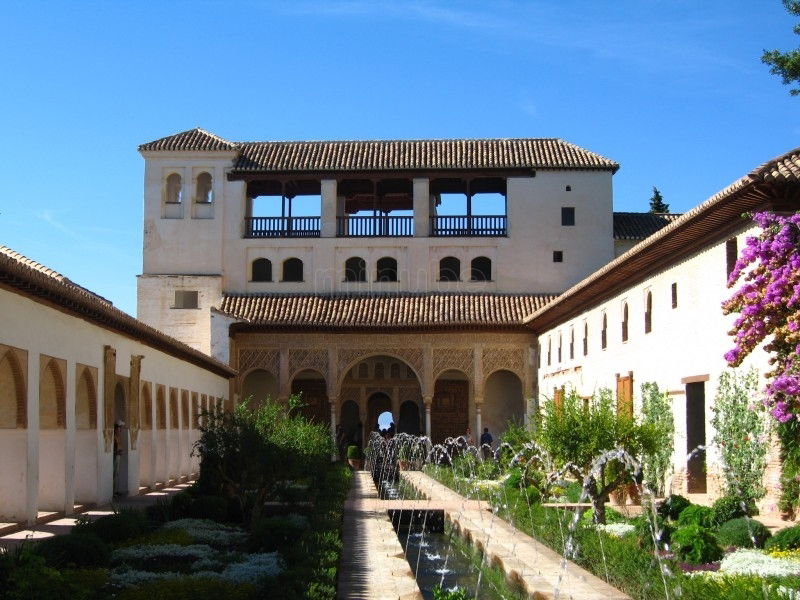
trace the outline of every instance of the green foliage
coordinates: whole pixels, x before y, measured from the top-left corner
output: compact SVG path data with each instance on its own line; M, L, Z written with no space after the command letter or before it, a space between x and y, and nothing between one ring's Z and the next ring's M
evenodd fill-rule
M171 544L185 546L192 544L193 540L190 534L185 530L174 528L168 529L159 529L127 540L121 543L120 547L136 546L141 545L158 545Z
M469 600L466 590L462 588L458 588L452 591L444 589L437 585L433 590L433 600Z
M771 532L761 523L747 517L740 517L728 521L722 524L719 528L717 534L717 539L720 545L724 547L728 547L733 546L739 548L763 548L765 543L771 536Z
M45 559L47 565L54 568L77 567L91 567L108 565L110 557L110 551L106 543L95 534L87 533L71 533L45 539L37 543L33 550L37 554Z
M631 522L636 528L636 538L640 546L647 549L652 549L654 545L654 540L658 543L658 548L664 548L666 544L669 544L671 535L675 528L662 516L656 514L654 517L650 515L641 515L631 520Z
M228 506L228 502L226 498L220 496L206 495L201 495L194 499L188 510L188 516L192 518L201 519L207 519L219 522L223 522L227 520Z
M74 534L92 534L109 544L116 544L145 533L147 525L147 519L142 512L134 510L123 510L117 513L101 517L93 521L79 521L72 530Z
M280 550L297 541L303 531L308 527L300 521L284 517L274 516L272 517L262 517L255 522L250 533L249 545L250 551L254 552L258 551L269 552Z
M188 491L184 490L179 492L178 492L172 496L170 506L170 520L175 520L189 517L191 507L194 502L194 498Z
M101 598L100 591L107 581L107 572L103 569L67 569L60 571L46 564L45 558L32 551L30 544L25 543L6 553L0 553L0 596L5 600L28 600L40 598L50 600L94 600Z
M781 77L784 85L794 83L800 83L800 47L797 50L782 52L778 50L769 51L765 50L761 58L763 63L771 66L770 72ZM783 0L784 5L789 12L794 15L800 16L800 0ZM800 88L793 88L788 92L792 95L800 95ZM795 34L800 34L800 23L794 27Z
M581 502L582 498L583 491L583 487L581 483L574 481L570 481L564 489L563 494L566 498L568 502L572 503L576 503Z
M598 472L591 472L594 462L606 452L620 448L633 458L641 458L644 453L653 453L660 434L655 424L639 424L633 419L617 412L610 390L602 389L598 396L591 398L588 408L574 390L570 390L558 405L554 400L545 403L537 437L540 444L554 460L556 468L567 467L572 475L582 481L588 477L586 490L592 501L597 522L604 523L604 506L610 492L630 480L630 475L615 462L608 463L600 468Z
M743 375L734 370L723 372L719 379L716 396L712 408L714 415L711 422L716 431L714 441L718 448L724 465L723 469L725 494L755 500L763 497L765 490L762 483L763 475L766 468L766 456L768 448L769 422L765 408L758 396L758 373L754 368Z
M724 554L712 532L695 524L692 524L677 528L671 535L671 547L677 557L683 561L692 564L703 564L719 560Z
M690 501L681 495L673 494L669 496L658 506L657 511L662 518L668 518L672 520L677 520L681 512L687 507L691 505Z
M800 549L800 524L780 530L766 541L764 546L766 550L789 550Z
M255 587L250 584L236 583L216 578L204 578L187 577L183 578L157 580L134 588L125 589L115 597L119 600L219 600L223 598L227 600L249 600L255 597Z
M234 411L209 416L208 422L201 428L201 437L195 448L201 457L200 489L202 493L236 498L246 522L251 523L258 519L265 501L276 496L286 482L323 473L334 450L334 445L327 427L310 421L291 409L297 405L298 399L292 396L288 408L268 400L252 409L247 401L239 404Z
M776 430L781 443L781 458L782 462L781 485L781 494L779 502L779 509L793 517L796 505L800 504L800 446L797 442L800 438L800 423L794 418L786 422L777 424Z
M361 450L359 446L355 445L350 445L347 449L347 459L361 459L362 457Z
M718 526L726 522L739 517L750 516L757 514L757 510L753 500L747 500L733 496L726 495L721 497L714 502L712 506L713 514L713 523Z
M650 199L650 206L649 213L669 213L669 205L664 202L661 192L653 185L653 194Z
M665 480L671 471L672 464L671 459L674 447L674 420L670 398L666 392L661 392L657 384L653 382L642 383L641 389L642 405L642 422L652 426L657 437L651 452L643 452L642 460L643 476L643 484L657 496L663 495Z
M709 507L701 505L689 505L679 515L677 522L679 527L684 527L690 525L697 525L702 528L711 528L715 525L714 520L714 511Z

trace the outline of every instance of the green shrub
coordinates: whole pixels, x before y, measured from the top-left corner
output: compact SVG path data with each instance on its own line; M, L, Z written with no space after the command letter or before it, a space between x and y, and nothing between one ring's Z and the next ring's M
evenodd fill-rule
M155 504L149 505L145 507L145 515L148 521L154 525L158 526L170 520L171 516L170 499L162 496L157 498Z
M236 583L216 578L202 578L186 577L188 578L165 579L159 580L136 587L123 590L116 598L120 600L218 600L222 597L226 600L249 600L255 596L255 587L250 584Z
M47 565L54 568L103 566L109 563L110 551L106 543L93 533L69 533L71 534L52 537L39 542L34 548L34 552L45 559Z
M761 523L747 517L740 517L728 521L719 527L717 534L718 542L724 547L734 546L738 548L763 548L765 543L771 536L771 532Z
M779 531L766 541L764 546L766 550L791 550L800 548L800 525L796 525L791 527L786 528Z
M347 459L362 459L361 451L360 447L356 445L350 445L347 449Z
M690 501L681 495L673 494L664 499L664 501L659 505L657 510L658 514L664 518L668 518L673 520L677 520L681 512L687 507L691 505Z
M698 505L689 505L679 515L677 520L679 527L695 524L702 528L710 528L714 526L714 511L709 507Z
M125 510L118 513L101 517L95 521L79 522L73 529L73 533L79 534L86 533L94 534L108 544L115 544L139 535L145 532L147 520L143 513L133 510Z
M745 501L734 496L727 495L719 498L712 505L714 524L719 526L733 519L746 516L752 516L758 514L754 501L750 500L745 503Z
M693 564L703 564L719 560L724 554L712 532L695 524L692 524L677 528L671 535L671 547L675 554L680 560Z
M610 507L607 506L605 511L606 515L606 524L610 524L627 522L626 517L619 512ZM588 527L594 524L593 510L586 510L581 517L581 524Z
M563 495L567 498L568 502L573 503L577 503L581 502L583 493L583 486L581 482L573 481L568 483L568 484L564 489Z
M66 586L70 591L70 600L92 600L96 598L105 598L106 596L102 594L102 590L108 582L109 576L108 570L103 568L97 568L85 569L65 569L61 571L62 578Z
M189 507L189 516L198 519L208 519L219 522L225 522L228 512L228 500L222 496L202 495L197 497Z
M191 535L185 530L174 528L168 529L161 529L143 534L125 541L120 544L122 547L142 545L158 545L171 544L183 546L191 545L193 542Z
M249 547L251 551L260 551L269 552L286 548L298 539L307 526L298 520L285 517L274 516L276 517L263 517L256 521L250 534Z
M669 544L671 535L675 528L664 518L658 515L655 516L655 522L652 522L650 517L646 515L641 515L630 521L636 528L636 535L639 545L643 548L652 549L655 536L659 548L663 548L665 544Z
M191 493L185 490L183 490L172 496L170 504L170 520L175 520L190 517L191 509L195 501Z
M433 600L468 600L469 598L465 589L461 588L458 588L452 591L447 590L437 585L433 590Z

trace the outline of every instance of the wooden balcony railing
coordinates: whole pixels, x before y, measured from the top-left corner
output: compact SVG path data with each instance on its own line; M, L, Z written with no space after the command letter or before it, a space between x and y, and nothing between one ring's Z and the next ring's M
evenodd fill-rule
M257 217L245 218L245 238L285 238L308 237L320 237L321 225L321 218L317 216L311 217Z
M346 216L337 218L337 237L410 237L414 235L414 216Z
M507 215L473 215L471 216L437 216L431 217L431 236L436 237L503 237L507 235Z

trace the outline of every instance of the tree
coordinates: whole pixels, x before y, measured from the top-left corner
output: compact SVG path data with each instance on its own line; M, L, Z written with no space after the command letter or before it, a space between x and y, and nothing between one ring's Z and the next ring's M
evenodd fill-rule
M650 200L650 213L669 213L669 205L663 202L663 198L661 192L653 185L653 194Z
M762 62L771 66L770 73L781 76L784 86L794 82L800 82L800 47L799 49L787 52L781 52L778 50L769 51L765 50L761 58ZM800 0L783 0L783 4L792 15L800 16ZM800 88L793 88L788 91L792 95L800 95ZM800 35L800 23L793 28L794 33Z
M288 407L269 400L252 409L247 401L240 403L233 411L207 415L209 421L200 428L202 434L194 449L201 457L199 485L203 493L221 495L238 501L245 523L252 524L260 516L265 502L274 497L287 484L295 480L319 475L328 463L334 448L329 430L326 426L312 422L301 415L292 415L290 410L299 404L299 397L291 397Z
M612 491L629 482L641 483L642 476L639 463L626 460L630 458L637 462L645 453L654 452L658 437L657 425L649 424L638 424L634 418L617 412L610 389L603 389L586 404L573 389L560 401L551 400L545 403L540 425L537 433L538 441L554 461L556 468L564 469L583 482L584 492L592 501L595 523L605 523L605 505Z
M641 385L642 407L642 419L644 423L652 424L658 437L653 453L645 453L642 459L642 465L645 485L657 496L663 496L666 476L671 472L671 463L674 446L674 417L672 411L671 403L668 393L660 391L657 384L653 382L646 382Z

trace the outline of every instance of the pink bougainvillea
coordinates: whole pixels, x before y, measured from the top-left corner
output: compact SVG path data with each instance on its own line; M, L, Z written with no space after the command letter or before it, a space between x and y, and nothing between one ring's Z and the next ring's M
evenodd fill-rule
M777 420L784 423L794 418L800 419L800 213L784 216L763 212L754 215L753 219L761 228L759 235L747 238L746 244L728 280L728 287L732 287L741 281L741 285L723 305L724 313L739 313L730 334L734 337L735 345L724 357L731 366L738 366L747 355L766 340L765 350L771 354L772 371L767 374L766 402Z

